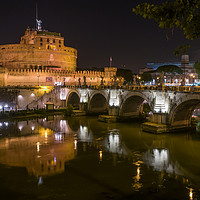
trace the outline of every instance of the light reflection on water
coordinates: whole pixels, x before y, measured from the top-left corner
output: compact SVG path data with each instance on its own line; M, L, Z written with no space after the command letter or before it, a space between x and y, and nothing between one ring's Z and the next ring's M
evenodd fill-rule
M38 185L42 185L46 182L46 177L66 173L66 164L77 160L87 153L88 157L94 155L93 160L86 161L90 166L97 159L99 165L106 169L111 171L109 175L111 180L117 174L111 172L119 168L120 173L124 174L121 181L120 189L129 193L131 191L137 192L142 191L146 191L146 188L157 187L161 190L161 188L170 187L166 185L168 177L184 185L188 199L193 199L197 197L197 193L192 182L199 178L196 172L197 168L200 167L200 163L198 159L192 158L198 163L190 169L187 163L191 155L186 148L187 145L194 151L191 146L200 153L199 137L193 141L192 136L181 135L177 136L175 135L155 136L151 134L141 133L140 127L123 124L114 124L112 125L100 123L95 119L80 118L80 120L64 119L61 117L55 117L53 120L41 119L8 123L1 122L0 131L0 164L12 167L25 167L30 175L37 177ZM128 182L128 175L131 180L129 184L130 191L126 185ZM82 166L81 161L76 166ZM127 181L127 183L123 185L123 181ZM100 173L108 174L104 171ZM102 174L101 178L106 176ZM97 167L95 170L100 171Z

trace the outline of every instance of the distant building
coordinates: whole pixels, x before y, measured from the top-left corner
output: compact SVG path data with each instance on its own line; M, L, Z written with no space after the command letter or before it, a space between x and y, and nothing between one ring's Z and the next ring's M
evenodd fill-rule
M155 62L147 63L145 70L153 70L151 69L155 70L159 67L161 66L168 65L175 65L179 67L187 74L191 73L195 73L195 71L194 66L193 68L195 62L190 62L189 59L189 55L182 55L181 57L181 61L179 62L161 62L163 63Z
M143 74L143 73L147 72L151 73L153 79L151 83L148 83L154 85L159 83L161 78L161 73L155 71L160 67L163 66L174 65L182 69L183 73L184 74L170 73L171 72L167 73L165 72L163 79L165 85L179 85L183 84L188 85L195 84L199 81L198 79L198 75L195 70L194 65L195 62L190 62L189 59L189 55L182 55L181 57L181 61L179 62L165 62L161 63L155 62L147 63L146 68L141 69L139 72L139 74Z

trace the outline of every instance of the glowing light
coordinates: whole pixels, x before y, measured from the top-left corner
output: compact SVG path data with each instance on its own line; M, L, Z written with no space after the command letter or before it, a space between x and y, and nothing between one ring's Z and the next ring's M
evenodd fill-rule
M85 126L80 125L80 128L79 137L81 141L90 141L91 140L91 136L88 131L88 128Z
M189 193L190 200L193 200L193 189L191 187Z
M41 185L43 182L41 175L39 178L38 185Z
M0 104L0 109L2 109L3 108Z
M74 143L74 148L76 151L77 147L77 140L75 140Z
M100 149L99 153L100 161L102 161L102 151Z
M8 126L8 122L4 122L5 125Z
M4 126L2 125L4 124L0 123L0 127Z
M60 120L60 131L66 133L68 132L68 129L66 120Z
M45 138L49 137L48 136L47 131L45 131Z
M32 131L34 131L35 127L33 126L31 127Z
M33 93L29 96L34 97L36 95Z
M40 143L38 141L36 144L37 148L37 152L41 151L40 150Z
M23 126L21 125L18 127L21 132L22 130Z
M54 165L56 165L56 157L54 157Z
M8 107L8 104L6 104L5 107Z
M110 90L110 95L109 106L117 106L115 107L119 106L120 102L119 95L118 96L118 91L116 90Z
M63 137L61 133L56 133L55 136L55 140L57 141L61 141Z
M137 170L137 175L140 175L140 167L138 167Z
M20 99L24 97L22 95L18 95L18 99L19 97Z

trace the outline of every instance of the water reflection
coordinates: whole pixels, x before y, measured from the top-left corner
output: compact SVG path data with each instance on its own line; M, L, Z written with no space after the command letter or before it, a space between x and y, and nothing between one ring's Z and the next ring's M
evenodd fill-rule
M176 165L173 165L171 162L170 164L169 153L167 149L152 149L154 150L149 150L145 153L143 158L144 158L145 163L154 168L154 170L161 171L166 171L168 173L173 173L180 174L180 173L176 167Z
M122 142L120 138L119 130L115 129L114 130L110 130L108 135L105 139L104 145L106 149L107 150L111 153L115 153L121 155L128 155L127 150L126 152L126 148L124 144L122 144Z
M136 163L135 163L137 167L136 174L137 175L133 177L134 183L133 182L132 186L134 190L135 191L139 191L142 187L143 185L140 181L141 177L141 173L140 169L141 171L140 166L141 162L139 161Z
M78 174L92 174L92 181L99 175L103 179L110 177L113 186L114 185L116 176L121 176L118 181L123 183L119 186L126 189L130 187L132 191L144 191L145 188L152 187L153 184L159 188L164 187L166 179L172 179L181 182L186 188L188 199L196 199L196 192L191 183L190 179L196 180L199 172L200 160L199 154L200 150L200 140L199 136L177 135L171 135L157 136L150 134L142 133L139 128L132 127L132 125L122 124L118 125L114 124L104 124L99 122L95 119L81 118L71 119L65 119L62 117L55 117L51 120L48 118L15 122L11 123L5 122L0 122L0 163L12 167L25 167L29 173L37 177L37 184L40 185L45 181L44 177L66 172L66 163L74 163L75 168L84 169Z
M40 177L39 182L41 185L42 181L41 176L52 175L58 173L60 173L64 171L65 162L75 158L76 153L74 149L74 140L73 136L62 133L55 133L54 130L40 126L40 124L34 124L34 129L37 134L35 135L31 135L18 137L4 138L0 140L0 163L10 166L25 167L29 173L34 175ZM20 131L25 131L24 128L28 131L32 130L33 126L31 122L28 129L28 125L23 122L18 123L18 127L22 127Z
M93 137L92 132L89 132L88 127L84 125L80 125L80 127L78 133L78 137L79 141L84 142L92 142Z

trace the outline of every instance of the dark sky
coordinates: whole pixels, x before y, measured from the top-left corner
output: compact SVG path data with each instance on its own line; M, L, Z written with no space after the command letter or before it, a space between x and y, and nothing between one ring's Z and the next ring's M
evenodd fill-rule
M173 55L173 50L179 45L192 43L192 47L189 53L192 61L200 60L200 40L190 41L185 39L181 31L175 31L174 36L167 40L166 39L165 31L160 29L154 22L135 15L131 9L140 3L145 2L145 0L127 0L111 1L107 0L79 1L73 0L69 1L65 0L39 0L39 17L43 22L43 28L51 31L60 32L65 38L65 45L73 47L78 50L78 67L103 67L109 64L109 57L112 56L113 60L113 65L130 69L137 73L139 68L145 67L146 63L154 61L160 62L173 61L179 61L180 58ZM18 43L27 26L35 27L35 0L20 0L14 1L8 0L1 2L1 10L0 15L1 21L0 44ZM148 2L161 2L158 0L148 0Z

